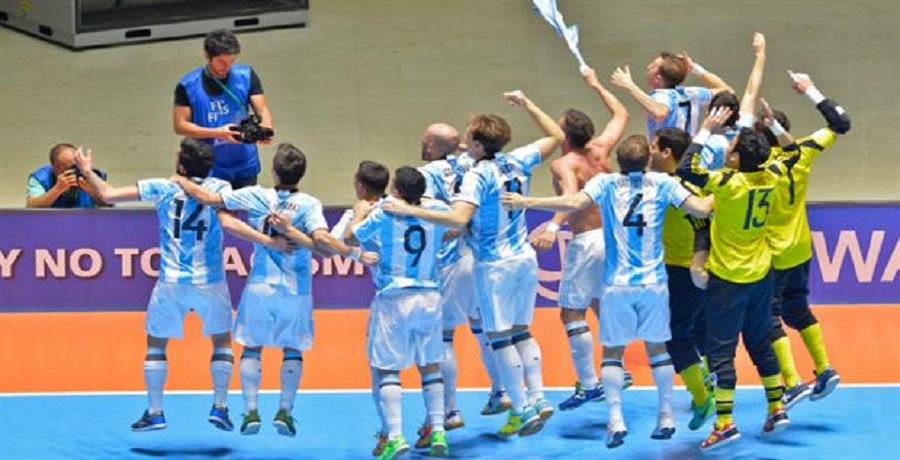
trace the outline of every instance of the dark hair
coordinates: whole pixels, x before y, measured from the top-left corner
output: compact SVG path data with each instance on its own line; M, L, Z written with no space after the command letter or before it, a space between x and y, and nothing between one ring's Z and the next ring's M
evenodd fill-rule
M733 92L727 91L722 91L713 96L710 102L709 109L710 112L715 109L721 107L726 107L730 109L732 113L728 120L723 125L733 128L739 119L740 103L737 97Z
M51 165L55 165L59 157L63 150L67 148L75 150L77 147L71 144L67 143L61 143L54 145L51 149L49 153L49 160Z
M687 63L684 57L663 51L660 55L662 59L658 72L666 88L673 88L680 84L685 80L687 73Z
M384 196L390 178L390 174L388 169L382 164L372 161L362 161L359 165L356 175L357 180L370 195Z
M426 190L426 183L425 178L422 173L415 168L408 166L404 166L397 169L394 174L393 185L396 190L402 199L408 203L418 205L421 199Z
M763 164L767 161L770 153L770 144L763 133L747 128L741 128L738 137L737 142L733 150L740 154L739 171L746 172L758 171Z
M772 146L778 146L779 144L778 138L770 131L763 121L759 120L754 123L754 129L755 129L763 134ZM779 110L773 110L773 116L786 131L790 131L790 122L785 113Z
M577 148L583 148L593 137L595 133L595 128L591 119L584 113L575 109L568 109L564 114L562 127L569 144Z
M669 127L658 130L656 134L658 146L660 150L670 149L676 162L680 161L684 153L690 145L692 141L687 132L679 128Z
M500 151L511 140L511 128L505 119L497 115L478 114L473 116L469 119L468 128L471 134L472 140L480 142L484 148L487 157L492 158L494 154Z
M617 161L619 165L621 173L625 174L633 172L645 171L649 161L649 145L645 135L636 135L630 136L620 143L616 151Z
M180 150L178 156L179 163L188 177L206 178L213 165L213 155L212 146L206 143L193 138L185 137L180 144Z
M305 174L307 164L305 155L300 149L289 143L282 143L277 146L276 154L273 159L273 169L279 180L281 185L292 185L296 184L302 179Z
M218 29L210 32L205 36L204 43L204 49L207 55L210 59L223 54L239 54L241 51L241 46L235 34L229 30L225 29Z

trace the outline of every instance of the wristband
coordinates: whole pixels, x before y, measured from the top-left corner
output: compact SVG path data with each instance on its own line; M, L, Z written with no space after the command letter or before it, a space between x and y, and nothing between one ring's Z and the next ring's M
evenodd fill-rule
M752 113L746 112L741 112L740 117L736 125L738 129L743 128L752 128L754 123L754 117Z
M766 122L767 127L775 137L780 137L786 132L782 125L775 119L771 119Z
M351 259L355 261L359 262L362 251L360 247L355 247L348 256Z
M705 145L712 133L706 128L702 128L694 137L692 141L697 144L701 145Z
M692 66L692 68L691 73L696 76L700 77L707 73L707 71L702 65L695 63Z
M805 95L815 104L819 104L821 102L825 99L824 95L814 86L812 86L805 91Z
M554 234L556 233L560 230L560 226L554 222L549 222L551 223L548 223L544 231Z

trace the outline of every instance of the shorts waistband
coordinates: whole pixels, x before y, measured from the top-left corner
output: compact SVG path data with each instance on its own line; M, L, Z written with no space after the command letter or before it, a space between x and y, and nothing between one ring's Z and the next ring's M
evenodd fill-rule
M573 241L578 241L591 238L598 237L602 240L603 236L603 228L598 228L594 229L574 235Z

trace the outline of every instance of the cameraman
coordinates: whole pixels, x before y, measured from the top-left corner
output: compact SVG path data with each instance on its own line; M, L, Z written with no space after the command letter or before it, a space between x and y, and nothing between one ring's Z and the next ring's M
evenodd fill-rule
M81 175L74 163L77 149L73 144L61 143L54 146L51 150L49 156L50 163L39 168L30 174L28 181L26 207L33 208L90 208L107 205ZM107 174L97 169L96 173L105 179Z
M214 163L210 176L229 181L234 189L255 185L260 169L257 146L253 143L240 143L233 129L249 116L248 105L252 106L260 121L259 126L273 128L273 122L259 77L249 65L235 63L241 48L237 38L230 30L221 29L210 32L204 39L205 65L190 72L182 78L176 88L173 115L174 130L177 134L201 139L213 145ZM269 144L272 140L263 140L262 144Z

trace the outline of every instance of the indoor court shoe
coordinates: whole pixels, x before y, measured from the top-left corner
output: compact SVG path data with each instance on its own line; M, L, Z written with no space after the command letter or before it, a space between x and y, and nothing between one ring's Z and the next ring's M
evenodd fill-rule
M668 415L660 417L657 425L650 437L655 440L667 440L672 438L676 430L675 421L672 415Z
M558 406L561 411L567 411L575 409L582 406L585 402L592 401L598 402L604 400L605 396L602 383L598 382L594 388L585 389L580 382L575 382L575 390L573 394L563 401Z
M209 414L208 421L220 430L229 431L233 431L234 427L229 417L229 413L227 408L222 406L213 405Z
M388 437L380 431L375 433L375 438L377 439L376 446L373 448L372 453L373 456L378 457L382 454L386 445L388 441Z
M829 366L821 373L816 375L814 386L810 398L811 401L816 401L829 395L837 386L840 382L840 376L833 368Z
M491 394L488 401L481 410L481 415L495 415L507 412L511 407L511 402L506 392L501 390Z
M542 397L537 399L533 405L539 416L542 421L545 422L551 418L554 412L553 405L546 398Z
M378 456L378 460L390 460L398 458L408 452L410 447L405 439L401 436L395 439L387 441L383 449L382 453Z
M692 432L702 427L715 413L715 400L711 393L702 406L695 406L692 400L691 405L692 417L688 424L688 427Z
M789 426L790 422L786 412L784 408L781 408L769 414L763 428L763 435L771 435L783 430Z
M735 441L741 438L739 431L733 423L729 423L720 429L714 428L707 438L700 444L699 449L702 451L708 451L716 449Z
M627 430L623 422L613 424L613 423L608 424L607 428L606 447L612 449L620 446L624 444L624 439L627 435Z
M273 421L273 426L280 435L292 437L296 435L295 420L288 411L282 409L278 411Z
M532 405L528 405L523 412L521 418L522 423L517 435L521 437L530 436L537 433L543 429L544 425L544 420L536 407ZM545 399L546 403L546 407L550 408L552 415L552 405Z
M794 406L811 395L812 389L808 384L801 382L794 386L785 390L782 399L785 410L789 410Z
M424 449L429 448L431 443L432 433L432 427L430 423L426 423L421 426L417 431L419 437L414 445L416 449Z
M445 431L434 431L431 435L430 440L429 457L445 457L449 456L449 447L447 441Z
M258 433L261 427L261 420L257 410L252 410L244 414L243 421L240 428L240 433L243 435L254 435Z
M138 421L131 425L131 430L135 432L141 432L165 429L167 427L163 411L151 413L147 410L146 410Z
M446 414L445 419L444 426L447 431L451 431L466 426L461 414L460 410L453 410Z

